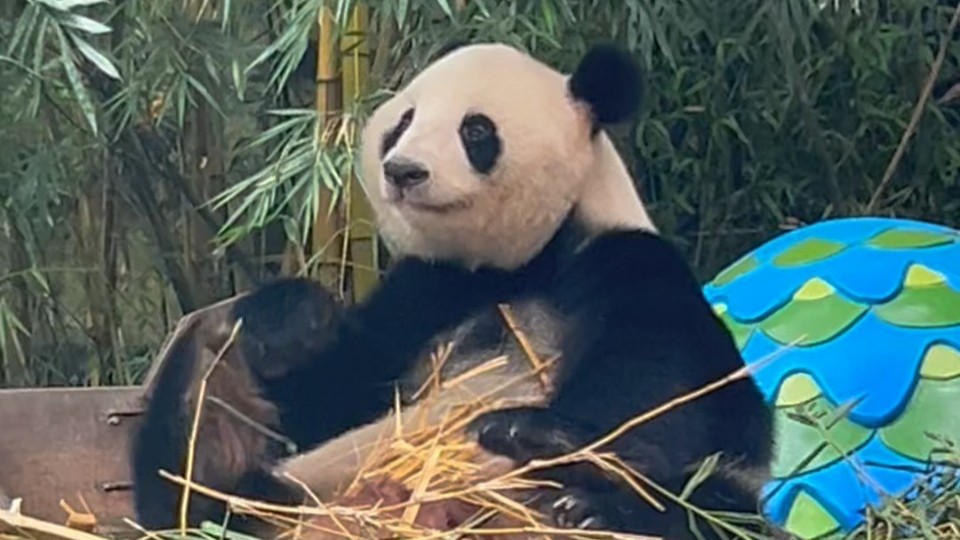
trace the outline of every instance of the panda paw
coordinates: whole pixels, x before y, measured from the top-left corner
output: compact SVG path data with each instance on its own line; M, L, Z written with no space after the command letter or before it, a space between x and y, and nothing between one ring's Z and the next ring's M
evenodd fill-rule
M529 407L519 407L488 412L473 420L466 430L475 437L479 445L488 451L511 459L515 462L523 464L533 459L546 459L559 456L576 450L586 442L579 434L579 430L567 422L559 418L548 409Z
M564 490L556 497L547 500L547 505L543 512L557 526L563 528L570 528L582 530L609 530L614 525L602 510L603 506L602 502L597 500L596 494L580 489L570 488Z

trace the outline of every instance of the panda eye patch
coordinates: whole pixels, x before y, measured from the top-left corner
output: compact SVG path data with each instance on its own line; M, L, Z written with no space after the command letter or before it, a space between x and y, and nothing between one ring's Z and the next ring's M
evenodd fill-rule
M399 139L403 134L412 122L414 115L415 108L408 108L401 116L397 124L383 135L381 142L380 154L381 158L385 157L386 153L395 146Z
M501 141L497 133L496 125L488 116L481 114L468 114L463 119L459 128L459 134L468 158L473 168L481 174L489 173L496 164L502 150Z
M464 119L461 129L461 135L464 141L473 143L482 141L494 134L494 128L491 121L486 117L482 115L471 115Z

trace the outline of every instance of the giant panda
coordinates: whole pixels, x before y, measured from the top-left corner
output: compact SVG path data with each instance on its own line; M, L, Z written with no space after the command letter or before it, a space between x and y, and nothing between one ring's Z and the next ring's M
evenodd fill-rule
M367 442L391 429L395 387L417 389L424 378L427 352L439 342L452 341L456 346L443 371L449 378L504 350L510 362L506 371L472 378L469 387L442 396L451 403L496 388L522 362L515 346L505 345L497 306L509 302L521 327L542 357L559 356L546 390L530 384L500 391L519 400L516 406L483 413L467 429L485 451L517 465L566 453L597 439L638 414L736 371L743 364L732 338L703 297L695 277L679 252L657 233L605 128L629 118L639 103L643 75L627 54L606 44L592 47L568 77L511 46L477 43L448 51L374 112L363 130L361 180L376 213L379 232L397 260L368 300L340 311L323 326L289 319L329 305L299 280L281 280L253 292L234 317L275 317L274 327L291 327L283 338L254 334L265 326L248 328L251 343L275 343L284 366L268 377L249 369L253 397L274 405L276 429L306 451L285 462L271 452L230 478L193 476L197 483L233 488L234 493L284 502L302 500L300 488L283 479L287 474L323 496L352 473ZM747 377L633 429L605 448L672 492L679 493L704 457L721 452L721 467L692 494L691 503L718 510L756 512L759 487L766 481L772 453L772 415L754 382ZM551 468L540 474L564 487L542 493L543 509L558 526L611 529L680 539L693 538L685 511L672 505L661 514L631 490L589 466ZM169 417L189 418L185 383L163 385L161 373L134 449L138 517L173 524L175 486L161 486L153 476L158 466L173 468L183 460L184 420L172 430ZM286 315L276 307L299 295L304 303ZM179 357L195 358L197 343L184 339ZM191 521L220 518L208 507L191 515ZM221 449L213 441L205 461L215 462ZM346 463L331 467L329 461L348 448Z

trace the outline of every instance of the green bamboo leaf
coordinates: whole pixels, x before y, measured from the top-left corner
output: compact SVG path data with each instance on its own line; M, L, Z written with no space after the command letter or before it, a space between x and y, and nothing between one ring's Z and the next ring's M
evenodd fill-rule
M51 26L50 19L45 17L41 20L35 36L33 56L33 69L35 73L40 73L43 65L45 56L44 52L46 44L46 33Z
M753 152L752 144L748 136L743 131L739 123L736 118L732 116L728 116L719 120L719 123L723 126L727 127L730 131L732 131L739 141L744 144L751 153Z
M31 267L29 270L29 275L34 279L35 283L41 287L42 291L46 294L50 293L50 287L49 283L46 278L40 270L35 267Z
M14 27L14 34L8 44L7 51L7 55L17 59L16 50L22 40L25 50L27 41L39 19L39 13L35 5L28 5L21 16L19 22Z
M239 62L235 59L231 61L231 78L236 92L235 94L238 100L243 100L243 96L245 92L245 82Z
M178 79L174 87L174 90L176 97L177 106L175 111L177 115L177 125L181 127L185 125L185 118L189 102L190 104L189 94L187 86L188 86L184 79Z
M708 456L701 462L697 469L684 486L679 496L680 500L684 501L688 500L695 490L714 474L720 462L720 454L716 453Z
M231 20L232 12L233 0L224 0L222 7L222 12L221 31L224 32L227 30L228 25Z
M8 354L7 336L9 335L15 339L15 335L7 330L11 327L8 318L15 317L9 307L5 298L0 296L0 351L4 352L5 357L13 356ZM1 364L0 367L4 367Z
M226 116L215 99L206 87L198 80L191 75L187 74L185 78L188 85L198 92L211 107L213 107L216 112L222 116Z
M74 35L72 39L76 45L80 53L92 63L101 71L110 77L116 80L120 80L121 78L114 64L104 55L94 48L91 44L79 37Z
M70 51L69 43L64 33L59 27L55 27L61 48L60 62L66 72L69 81L75 98L80 106L82 112L93 133L98 135L98 127L95 108L87 89L83 83L81 75L74 64Z
M455 19L454 14L450 5L449 0L436 0L438 5L441 9L450 19Z
M109 0L39 0L40 3L52 8L62 11L69 11L77 7L81 7L90 6L107 2Z
M66 26L78 29L89 34L98 35L109 33L113 30L109 26L84 16L71 13L67 13L58 17L58 22Z
M543 2L541 5L541 15L543 19L544 25L548 33L553 34L556 30L556 16L554 10L554 6L548 2Z
M214 538L219 538L227 540L258 540L258 538L253 536L248 535L232 531L218 524L208 521L204 521L201 525L200 531L209 535L210 535Z
M396 14L397 25L401 32L406 30L404 23L405 23L409 6L409 0L398 0Z
M795 406L779 406L774 409L776 432L775 438L779 448L770 471L774 478L787 478L821 468L838 461L864 445L871 439L872 431L842 416L844 411L833 406L820 394L812 400ZM819 388L814 384L811 393L819 392ZM824 420L809 421L810 418L823 418Z

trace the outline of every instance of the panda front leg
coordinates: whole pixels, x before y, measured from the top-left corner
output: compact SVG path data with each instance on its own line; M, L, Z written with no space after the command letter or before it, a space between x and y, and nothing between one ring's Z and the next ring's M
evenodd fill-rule
M699 285L682 256L665 239L639 230L607 233L592 242L562 274L553 292L554 302L567 321L556 393L547 408L536 411L526 408L495 411L477 418L471 427L484 449L513 458L519 465L536 458L549 458L603 438L631 419L738 370L744 365L731 336L704 299ZM762 395L751 380L741 380L634 426L597 451L614 453L630 467L677 495L691 474L691 464L718 452L745 469L766 470L772 451L772 420ZM649 503L626 492L627 487L601 470L587 466L543 471L542 475L556 476L568 491L557 496L568 503L557 506L574 518L551 512L557 522L607 523L632 533L660 535L670 539L689 538L687 512L679 505L657 498L673 509L664 514L652 512ZM756 502L754 491L744 490L722 498L722 486L709 481L700 488L702 500L722 502L717 510L741 510Z
M281 411L281 423L300 446L309 448L356 427L375 420L389 410L393 403L395 385L413 366L433 336L458 324L483 307L493 305L511 293L511 274L505 271L482 269L471 271L456 263L407 258L399 261L368 300L346 310L341 316L330 345L301 366L265 383L270 397L290 404Z

